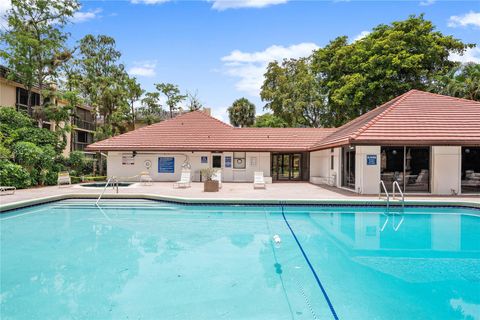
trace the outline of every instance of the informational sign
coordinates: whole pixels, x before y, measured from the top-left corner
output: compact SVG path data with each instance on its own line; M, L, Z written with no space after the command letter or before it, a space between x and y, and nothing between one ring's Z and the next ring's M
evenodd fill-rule
M201 159L201 163L203 164L208 163L208 157L206 156L202 156Z
M367 165L377 165L377 155L366 155L367 163Z
M122 165L133 165L135 164L135 160L133 156L129 154L125 155L122 155Z
M161 173L174 173L175 165L175 158L173 157L159 157L158 160L158 172Z
M232 157L230 156L226 156L225 159L225 168L231 168L232 166Z

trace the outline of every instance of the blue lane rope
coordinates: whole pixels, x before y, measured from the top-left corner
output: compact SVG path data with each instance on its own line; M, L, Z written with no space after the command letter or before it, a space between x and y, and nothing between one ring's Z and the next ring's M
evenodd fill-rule
M282 215L284 220L295 240L297 244L300 249L302 254L306 261L315 278L317 283L321 290L324 297L335 320L339 319L337 314L333 306L327 293L314 269L305 252L298 239L286 218L284 211L284 207L282 203L280 203Z

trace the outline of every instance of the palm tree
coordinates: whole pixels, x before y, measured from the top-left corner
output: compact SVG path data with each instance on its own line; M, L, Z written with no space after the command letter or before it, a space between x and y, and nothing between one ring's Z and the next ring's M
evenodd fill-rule
M245 98L240 98L235 101L228 109L230 123L236 127L245 127L252 126L255 121L255 105Z

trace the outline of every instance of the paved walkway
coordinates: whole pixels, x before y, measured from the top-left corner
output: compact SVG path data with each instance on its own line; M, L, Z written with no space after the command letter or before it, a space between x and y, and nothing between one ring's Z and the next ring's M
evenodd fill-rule
M203 183L192 183L191 188L181 189L173 188L173 183L167 182L157 182L150 186L144 186L138 183L128 187L119 187L119 194L147 194L195 199L219 199L264 200L320 200L324 199L335 200L355 199L362 200L371 200L378 199L378 195L365 196L361 196L351 192L336 188L319 186L308 183L280 183L268 184L266 189L258 189L254 190L252 183L223 183L223 187L219 192L209 193L203 192ZM0 204L6 204L20 201L29 200L64 194L100 194L103 188L88 188L78 185L74 185L70 187L60 187L54 186L17 190L14 195L6 195L0 196ZM423 195L416 196L407 196L407 199L424 200L459 200L470 201L480 203L480 196L458 196L454 197L450 196L446 197ZM109 187L105 193L110 194L116 193Z

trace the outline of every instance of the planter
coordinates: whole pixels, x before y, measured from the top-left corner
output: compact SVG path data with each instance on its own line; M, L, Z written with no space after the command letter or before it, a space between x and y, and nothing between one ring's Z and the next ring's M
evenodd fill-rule
M204 192L218 192L219 190L219 181L209 180L204 182Z

